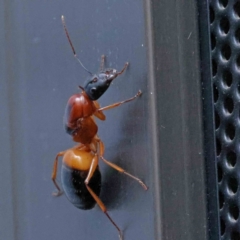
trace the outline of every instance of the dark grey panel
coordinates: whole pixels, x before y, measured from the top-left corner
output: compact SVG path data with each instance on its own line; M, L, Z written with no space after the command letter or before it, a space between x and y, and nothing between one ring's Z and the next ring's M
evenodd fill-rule
M152 71L152 87L154 91L154 96L155 103L154 110L157 120L155 131L156 146L158 150L159 163L154 162L158 167L158 180L160 183L160 198L159 202L161 211L161 217L158 221L162 228L162 232L159 231L159 236L162 235L162 239L200 239L198 240L207 239L206 228L206 203L205 186L204 181L205 177L202 124L201 83L200 74L197 15L197 3L194 1L152 1L152 16L148 16L150 22L152 19L151 30L153 37L152 41L153 45L152 50L149 54L153 64Z
M206 165L206 180L208 220L208 231L210 240L218 240L220 237L220 225L219 216L218 195L217 172L216 150L215 145L215 132L213 92L212 80L211 71L211 61L210 26L209 9L209 5L208 1L198 1L199 13L199 31L201 68L202 88L203 110L204 136L205 163Z

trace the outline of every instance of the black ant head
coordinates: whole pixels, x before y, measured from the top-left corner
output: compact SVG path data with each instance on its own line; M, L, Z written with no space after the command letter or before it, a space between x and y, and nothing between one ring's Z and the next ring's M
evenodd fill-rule
M87 82L84 87L84 90L90 99L94 101L101 97L105 92L107 90L111 83L119 74L116 69L107 69L98 74L94 74Z

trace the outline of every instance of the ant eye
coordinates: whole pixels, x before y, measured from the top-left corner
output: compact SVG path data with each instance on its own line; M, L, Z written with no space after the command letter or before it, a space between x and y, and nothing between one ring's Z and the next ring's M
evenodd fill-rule
M91 81L94 83L98 81L97 80L99 79L95 78Z
M91 90L90 90L93 95L96 91L96 88L91 88Z

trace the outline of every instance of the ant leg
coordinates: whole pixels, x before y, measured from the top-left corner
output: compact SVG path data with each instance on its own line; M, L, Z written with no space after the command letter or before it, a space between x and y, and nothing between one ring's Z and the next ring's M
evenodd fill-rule
M125 174L138 182L144 189L145 190L149 189L148 188L140 179L130 174L120 167L115 164L110 162L103 158L103 156L101 156L101 159L108 165L118 171Z
M141 96L142 93L140 89L137 94L133 97L123 101L115 103L105 107L100 108L96 111L100 112L98 111L103 111L111 109L119 106L125 103L132 101L138 97Z
M122 233L120 229L117 225L109 215L107 211L107 208L106 207L98 196L94 193L90 187L86 184L86 186L88 190L103 212L108 218L115 227L117 230L118 231L120 240L123 240Z
M51 178L58 191L56 192L51 193L55 196L60 196L62 193L61 189L57 183L56 181L57 171L58 162L58 158L64 155L66 151L62 151L64 152L59 152L56 157L54 162L52 174Z
M100 139L99 143L100 147L100 158L108 165L118 171L130 177L138 182L144 189L145 190L149 189L148 188L140 179L130 174L120 167L115 164L108 161L103 157L104 149L104 145L102 141Z
M85 180L85 183L87 186L94 173L97 168L98 164L98 156L96 153L92 161L87 177Z
M96 154L93 160L87 177L85 181L86 188L87 188L89 192L96 202L103 212L108 218L118 231L120 240L123 240L121 231L119 227L117 225L109 215L106 207L101 200L88 185L88 184L96 169L98 165L98 155Z
M94 116L98 118L103 121L107 118L106 117L103 112L99 111L95 111L97 112L94 112ZM96 101L93 101L94 104L97 110L98 109L100 108L100 104Z
M101 57L100 70L101 71L105 70L104 69L105 59L105 55L102 55Z

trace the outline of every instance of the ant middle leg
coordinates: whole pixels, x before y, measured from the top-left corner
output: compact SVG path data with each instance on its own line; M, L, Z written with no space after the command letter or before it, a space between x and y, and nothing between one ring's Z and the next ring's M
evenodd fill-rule
M123 240L122 232L121 231L117 224L116 224L110 216L107 211L107 209L103 202L101 200L87 184L86 183L86 187L91 195L94 199L102 211L107 217L117 230L119 235L120 240Z
M99 137L98 139L100 147L100 158L108 165L121 173L122 173L130 177L138 182L144 189L145 190L149 189L148 188L144 183L143 181L129 173L122 168L115 164L110 162L103 157L104 151L104 145L102 141L101 141Z
M103 111L111 109L119 106L125 103L132 101L137 98L141 96L142 93L140 89L137 94L133 97L123 101L112 104L98 109L97 111Z

